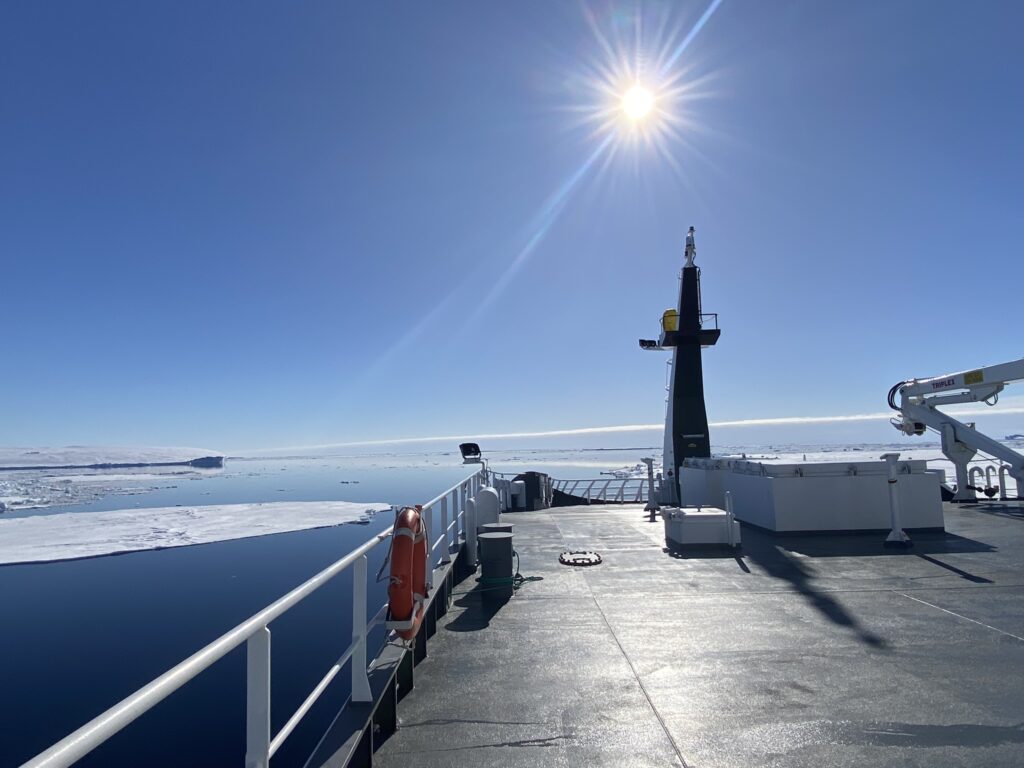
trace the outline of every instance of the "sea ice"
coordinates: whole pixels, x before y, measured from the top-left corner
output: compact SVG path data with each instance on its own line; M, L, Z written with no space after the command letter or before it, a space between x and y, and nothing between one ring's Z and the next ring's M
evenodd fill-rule
M182 467L160 471L128 472L91 471L47 470L13 470L0 473L0 513L71 504L89 503L114 495L129 494L134 495L156 489L170 481L203 477L221 470L205 470Z
M43 562L191 545L366 521L375 514L391 507L384 503L331 502L285 502L155 508L97 512L74 512L13 518L0 518L0 564Z

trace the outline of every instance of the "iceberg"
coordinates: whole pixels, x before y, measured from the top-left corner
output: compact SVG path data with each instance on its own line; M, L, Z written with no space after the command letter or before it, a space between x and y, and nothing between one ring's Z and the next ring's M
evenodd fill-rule
M392 509L387 503L321 502L283 502L171 507L95 512L73 512L0 519L0 565L47 562L201 544L367 521L378 512Z

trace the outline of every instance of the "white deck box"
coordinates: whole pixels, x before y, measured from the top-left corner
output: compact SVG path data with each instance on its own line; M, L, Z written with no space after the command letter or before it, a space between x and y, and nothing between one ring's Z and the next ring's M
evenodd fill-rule
M686 461L681 472L684 499L689 503L700 503L724 507L724 493L730 491L735 517L740 521L778 532L809 532L889 530L888 467L884 461L775 464L729 459L697 459ZM924 460L897 461L897 491L900 502L902 527L911 530L944 530L944 524L939 477L928 471Z
M718 546L739 546L741 539L739 523L729 517L725 510L711 507L677 507L662 509L666 541L669 545L680 548Z

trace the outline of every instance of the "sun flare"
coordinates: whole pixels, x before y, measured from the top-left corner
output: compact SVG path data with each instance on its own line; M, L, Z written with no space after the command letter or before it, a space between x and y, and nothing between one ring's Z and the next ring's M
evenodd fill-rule
M595 151L584 164L599 180L607 173L627 172L636 175L653 166L644 160L654 156L662 161L657 167L674 173L683 183L689 183L688 160L698 156L695 140L711 132L710 126L699 118L699 100L716 96L712 86L719 75L690 45L723 0L699 0L708 4L703 14L689 26L670 3L641 12L638 3L634 16L592 9L586 1L581 6L594 43L581 61L573 59L573 67L563 75L564 88L559 92L568 98L561 108L570 115L572 129L579 128ZM571 177L573 187L578 177L578 172Z
M649 115L654 106L654 96L651 91L639 84L635 84L622 96L621 107L626 116L632 121L636 122L642 120Z

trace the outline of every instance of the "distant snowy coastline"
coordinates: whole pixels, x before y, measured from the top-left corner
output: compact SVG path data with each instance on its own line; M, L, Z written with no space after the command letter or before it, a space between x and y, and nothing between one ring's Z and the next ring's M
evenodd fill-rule
M59 469L115 469L154 466L188 466L204 468L214 468L223 466L224 456L221 452L197 448L169 447L116 447L94 446L67 446L51 448L0 448L0 471Z
M260 503L139 509L104 512L76 512L5 519L0 517L0 565L48 562L200 544L368 521L374 514L391 508L384 503L321 502L276 502Z

